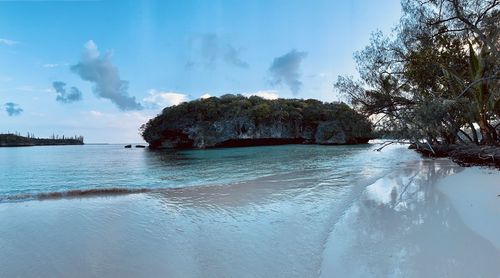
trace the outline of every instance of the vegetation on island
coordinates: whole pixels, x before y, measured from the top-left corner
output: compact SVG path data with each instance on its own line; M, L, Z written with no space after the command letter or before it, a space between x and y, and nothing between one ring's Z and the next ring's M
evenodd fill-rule
M40 138L36 137L32 134L28 133L27 136L22 136L17 133L8 133L4 134L0 134L0 147L26 146L52 145L84 145L84 140L83 136L77 136L69 137L54 135L50 138Z
M369 45L354 55L359 75L358 79L348 76L339 76L335 88L344 95L356 110L374 121L376 130L396 138L409 139L413 142L427 145L434 152L433 147L457 145L481 145L498 146L500 142L500 29L500 0L402 0L402 17L390 36L377 31L373 34Z
M212 97L204 99L199 99L163 109L162 113L141 127L142 137L153 146L160 141L180 137L180 134L172 134L176 131L196 141L195 137L203 137L203 146L213 146L207 141L228 140L233 139L300 138L306 141L326 141L337 133L344 133L347 139L351 139L360 138L364 141L372 137L371 130L371 124L366 118L343 103L327 103L312 99L305 100L299 99L278 99L270 100L256 96L246 97L242 95L227 94L220 97ZM316 132L322 123L321 134ZM330 123L329 127L325 123Z

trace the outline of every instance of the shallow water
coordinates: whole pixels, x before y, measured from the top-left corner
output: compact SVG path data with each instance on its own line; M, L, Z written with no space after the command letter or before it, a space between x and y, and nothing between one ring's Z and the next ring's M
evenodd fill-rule
M299 179L306 178L321 180L322 184L340 185L347 184L361 176L372 176L374 172L378 172L388 169L390 165L406 159L398 154L383 156L369 150L370 145L332 147L311 145L296 145L180 151L152 151L145 149L126 149L119 145L85 145L83 146L57 146L14 148L0 148L0 200L8 198L24 198L41 193L64 192L70 190L110 189L115 188L134 189L183 188L191 186L219 185L240 182L273 175L286 177L291 174Z
M467 227L445 195L435 188L441 178L460 172L461 168L446 160L424 160L403 146L389 146L381 152L372 151L377 146L321 146L291 145L280 146L173 152L153 152L141 149L124 149L120 146L99 146L8 149L0 149L2 164L1 191L4 196L76 189L105 188L156 188L151 192L118 196L25 201L0 203L0 276L13 277L305 277L470 277L496 277L500 270L500 251L490 242Z

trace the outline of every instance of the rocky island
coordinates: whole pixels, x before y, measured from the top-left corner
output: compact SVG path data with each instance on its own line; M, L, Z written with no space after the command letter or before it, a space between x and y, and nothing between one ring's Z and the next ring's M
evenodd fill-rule
M61 138L53 136L53 138L36 138L33 136L21 136L17 134L8 133L4 134L0 134L0 147L9 147L32 146L55 145L82 145L84 144L82 136L66 137L62 136Z
M322 144L327 145L367 143L372 137L372 128L369 120L343 103L327 103L312 99L278 99L270 100L255 96L247 97L240 95L227 94L220 97L213 97L186 102L163 109L162 113L149 121L141 127L142 136L152 149L171 148L199 148L294 144Z

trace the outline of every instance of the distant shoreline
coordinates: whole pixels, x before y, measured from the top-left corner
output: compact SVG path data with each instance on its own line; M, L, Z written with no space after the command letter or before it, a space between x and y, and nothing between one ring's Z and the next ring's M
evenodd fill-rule
M78 136L67 138L64 137L60 138L42 138L26 137L14 134L0 134L0 147L22 147L41 146L64 145L84 145L83 137L76 137Z
M75 145L86 145L82 143L83 144L61 143L56 143L54 144L22 144L16 145L4 144L0 144L0 147L9 148L24 147L28 147L45 146L58 146Z

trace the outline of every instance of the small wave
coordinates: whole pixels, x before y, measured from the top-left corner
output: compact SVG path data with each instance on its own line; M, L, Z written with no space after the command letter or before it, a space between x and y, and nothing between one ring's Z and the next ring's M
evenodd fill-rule
M49 192L26 194L21 194L6 196L0 196L0 202L32 200L41 200L54 199L69 198L90 197L103 196L124 195L129 194L144 193L153 191L153 189L147 188L140 188L136 189L126 188L97 188L95 189L89 189L75 190L61 191Z

